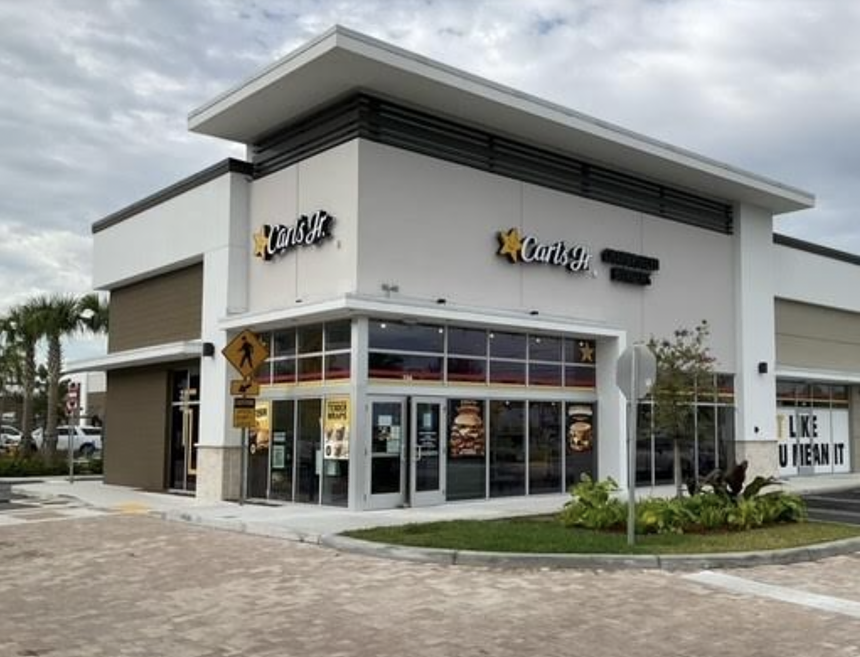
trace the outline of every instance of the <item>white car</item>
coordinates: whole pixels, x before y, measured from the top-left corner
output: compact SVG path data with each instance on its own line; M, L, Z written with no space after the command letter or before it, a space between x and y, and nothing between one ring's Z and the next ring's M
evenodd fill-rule
M59 425L57 429L57 450L65 452L68 448L70 428L73 435L73 448L74 452L88 458L97 452L102 452L102 431L101 427L83 425ZM41 449L45 431L40 427L32 433L32 437L39 449Z
M13 449L19 445L23 434L20 430L13 426L9 425L0 425L0 452L9 449Z

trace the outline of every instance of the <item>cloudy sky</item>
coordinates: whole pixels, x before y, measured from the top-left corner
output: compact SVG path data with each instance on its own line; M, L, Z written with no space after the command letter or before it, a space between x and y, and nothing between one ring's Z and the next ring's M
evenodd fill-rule
M236 145L186 132L187 112L337 23L344 25L452 65L648 135L815 193L818 207L777 220L778 231L860 254L860 226L854 219L860 196L860 6L856 0L523 0L519 1L411 0L0 0L0 312L36 293L69 292L79 294L91 290L91 224L103 216L227 156L242 156Z

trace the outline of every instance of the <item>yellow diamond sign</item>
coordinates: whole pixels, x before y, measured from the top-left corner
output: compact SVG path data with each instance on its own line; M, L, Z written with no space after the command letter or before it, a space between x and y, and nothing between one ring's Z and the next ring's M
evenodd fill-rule
M222 353L231 365L245 378L249 378L268 357L268 349L255 333L249 330L244 330L224 347Z

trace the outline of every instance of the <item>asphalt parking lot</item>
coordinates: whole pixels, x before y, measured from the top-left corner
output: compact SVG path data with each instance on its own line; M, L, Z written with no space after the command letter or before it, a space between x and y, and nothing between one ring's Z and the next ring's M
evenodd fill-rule
M698 655L860 655L860 555L837 557L816 563L762 567L709 574L644 571L497 570L399 562L341 553L318 546L163 521L150 515L115 512L81 518L47 509L33 509L29 521L0 528L0 657L45 655L82 656L167 655L171 657L405 655Z
M818 520L856 524L860 524L860 487L844 490L820 492L803 496L807 503L810 517Z

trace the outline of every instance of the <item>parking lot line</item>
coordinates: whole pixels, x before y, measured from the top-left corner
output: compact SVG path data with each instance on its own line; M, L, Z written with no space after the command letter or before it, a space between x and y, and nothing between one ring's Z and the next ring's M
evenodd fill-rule
M742 594L767 598L860 619L860 603L846 599L817 594L781 586L766 584L735 576L711 571L703 571L698 573L683 576L684 579Z

